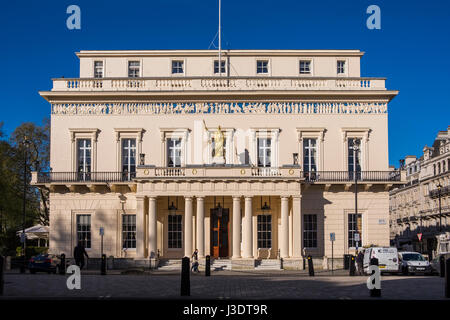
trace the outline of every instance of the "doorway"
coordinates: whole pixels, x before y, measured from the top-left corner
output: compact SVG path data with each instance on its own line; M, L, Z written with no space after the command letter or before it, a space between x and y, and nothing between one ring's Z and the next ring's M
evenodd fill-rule
M229 237L229 209L219 207L217 208L211 209L211 238L210 236L211 242L211 256L216 258L227 257L229 256Z

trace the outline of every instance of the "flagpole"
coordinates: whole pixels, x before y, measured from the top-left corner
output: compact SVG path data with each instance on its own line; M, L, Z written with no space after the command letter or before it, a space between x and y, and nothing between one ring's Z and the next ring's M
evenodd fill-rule
M218 63L219 73L219 77L221 77L221 0L219 0L219 22L218 39L219 45L218 43L219 53L219 59Z

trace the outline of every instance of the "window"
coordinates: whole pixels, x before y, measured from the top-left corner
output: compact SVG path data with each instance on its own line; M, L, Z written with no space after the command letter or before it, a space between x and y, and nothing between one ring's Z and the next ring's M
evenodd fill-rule
M219 73L219 62L220 61L216 60L214 62L214 72L215 74ZM226 72L226 68L225 67L226 63L225 61L221 61L221 68L220 73L224 73Z
M257 60L257 74L267 74L268 72L268 61L266 60Z
M167 141L167 156L168 154L167 163L168 167L181 167L181 138L169 138Z
M257 140L258 156L258 167L270 167L271 165L271 139L269 138L258 138Z
M95 61L94 64L94 78L103 78L103 61Z
M348 169L350 176L351 179L355 179L353 175L355 171L358 172L358 178L360 178L361 164L361 139L357 138L349 138L348 141ZM358 149L354 150L353 146L354 148L355 145Z
M302 60L301 59L299 67L301 69L299 70L300 74L311 74L311 61L307 60Z
M184 63L183 61L172 61L172 74L180 74L184 73L183 67Z
M129 214L126 214L122 215L122 234L123 248L126 249L131 248L135 249L136 247L136 215Z
M80 178L84 180L88 179L90 175L89 175L91 171L91 150L92 152L91 143L91 139L78 139L77 142L77 171L80 175Z
M136 139L132 139L126 138L128 139L122 139L122 171L125 175L124 178L130 179L136 171Z
M270 215L258 215L257 218L257 234L258 248L267 248L267 249L272 247L271 242L271 230L272 216Z
M182 216L180 215L168 215L168 248L171 249L181 249L182 247Z
M140 62L138 61L129 61L128 64L128 77L133 78L139 77L140 75Z
M307 138L303 140L303 166L304 172L318 171L317 170L317 139Z
M338 76L340 74L345 74L345 66L346 62L342 60L338 61L337 62L337 72Z
M303 246L306 248L316 248L317 246L317 215L315 214L305 214L303 217L304 221L303 222L304 227L303 234Z
M359 232L359 236L360 240L358 242L358 247L361 247L362 235L362 216L361 214L357 214L351 213L352 214L348 214L348 244L349 248L351 248L356 247L355 234Z
M87 214L83 214L83 215L79 214L81 215L77 215L77 243L82 243L85 248L91 248L91 215Z

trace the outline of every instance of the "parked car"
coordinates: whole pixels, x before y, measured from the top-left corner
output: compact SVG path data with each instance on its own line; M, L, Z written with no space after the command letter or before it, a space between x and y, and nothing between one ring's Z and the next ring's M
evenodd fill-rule
M400 264L400 269L403 274L406 275L418 273L428 274L432 275L433 271L429 261L423 257L421 253L415 252L399 252Z
M399 273L399 264L398 253L397 248L393 247L371 247L366 249L364 253L363 265L364 273L369 274L370 259L377 258L378 259L378 263L381 273Z
M52 254L41 254L36 256L35 256L30 259L28 267L30 271L30 273L34 274L38 271L46 272L51 273L59 273L59 271L61 267L61 261L60 256L59 256Z

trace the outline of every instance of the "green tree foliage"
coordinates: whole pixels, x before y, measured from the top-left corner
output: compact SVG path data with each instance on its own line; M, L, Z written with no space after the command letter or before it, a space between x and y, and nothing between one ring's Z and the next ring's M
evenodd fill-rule
M0 122L0 193L3 197L0 197L0 253L7 254L3 251L10 251L20 245L19 239L16 235L17 231L22 230L23 224L23 207L24 185L25 187L26 206L25 225L26 228L38 223L48 226L49 210L49 195L48 190L35 188L29 184L31 179L31 171L43 170L47 171L49 166L49 133L50 125L48 120L44 120L43 126L39 126L33 123L28 122L24 123L17 127L11 135L9 139L7 139L2 129L4 123ZM25 136L30 143L24 144ZM26 163L26 176L24 182L24 173Z

